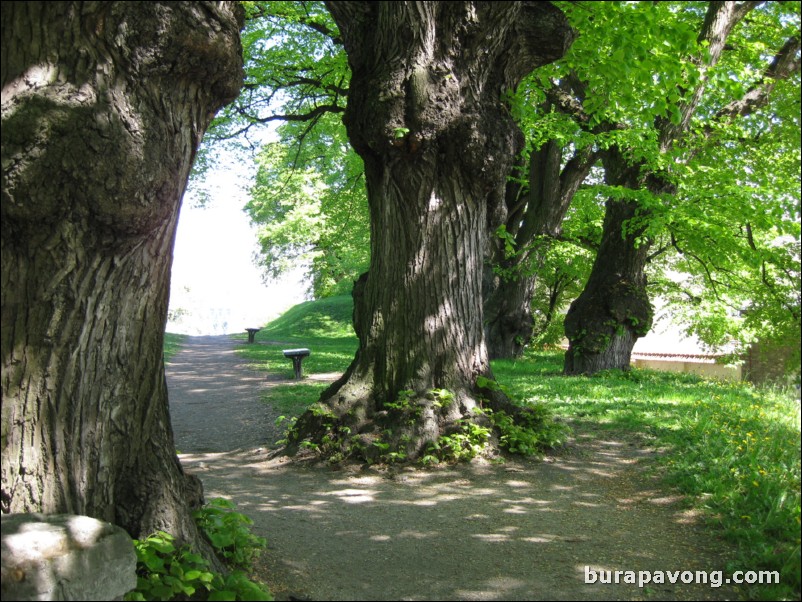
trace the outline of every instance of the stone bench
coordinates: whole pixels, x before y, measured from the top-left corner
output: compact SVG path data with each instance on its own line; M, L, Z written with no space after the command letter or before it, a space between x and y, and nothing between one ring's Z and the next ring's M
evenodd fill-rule
M302 360L310 355L310 350L305 348L295 349L283 350L284 357L292 358L295 377L296 380L300 380L302 376L302 368L301 366Z
M2 514L2 558L0 570L0 589L3 600L121 600L124 595L137 586L136 555L131 537L121 528L90 517L64 514L45 515L41 514Z

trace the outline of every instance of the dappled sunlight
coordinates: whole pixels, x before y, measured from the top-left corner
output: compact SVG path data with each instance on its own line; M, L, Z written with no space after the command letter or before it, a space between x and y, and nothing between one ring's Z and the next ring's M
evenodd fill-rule
M235 353L233 340L224 337L184 337L180 350L166 363L169 406L176 447L179 453L194 452L216 452L227 450L267 447L280 437L281 431L274 426L275 416L271 409L261 402L261 390L267 386L264 375L247 369L244 360Z
M592 508L599 507L600 503L587 502L583 501L572 501L571 504L576 506L580 506Z
M345 489L328 492L318 492L317 495L328 496L334 496L343 502L351 504L359 504L376 501L374 497L378 492L374 490L352 489Z
M268 539L271 570L286 574L302 590L310 573L348 574L353 586L350 594L358 599L382 599L382 580L375 575L396 574L413 557L415 567L427 567L411 577L405 599L543 599L547 591L551 599L635 599L644 592L625 586L587 586L575 566L596 565L648 570L658 569L668 550L673 558L688 558L700 569L723 568L699 554L698 516L684 509L681 497L659 489L641 472L640 463L656 454L619 430L588 430L585 426L562 449L549 454L542 462L518 460L499 464L481 463L420 469L408 467L344 467L337 471L308 462L270 458L266 450L181 455L183 465L203 480L207 498L222 496L236 501L239 510L255 520L254 532ZM613 425L630 418L629 411L685 412L693 402L654 401L646 396L641 404L580 402L596 422L609 418Z
M658 569L666 530L692 529L678 498L646 485L637 465L642 451L609 436L583 439L581 447L571 444L545 462L516 461L496 466L484 463L437 467L432 469L347 467L339 471L284 459L270 460L265 452L184 455L181 462L204 481L207 497L225 496L236 501L239 510L254 518L256 533L267 538L272 566L298 579L301 588L309 571L334 573L345 570L354 576L353 594L360 599L381 599L381 574L396 572L408 557L416 558L415 565L429 567L410 581L407 599L539 599L543 590L566 600L575 592L585 592L579 599L606 597L630 599L643 593L625 586L587 586L576 567L585 565L631 567L635 570ZM703 568L706 556L699 556L694 530L672 539L673 553ZM632 533L639 533L638 546L632 546ZM325 554L309 552L326 548Z
M459 599L476 600L505 600L513 598L513 592L520 591L529 591L529 583L522 579L510 576L498 577L486 581L483 587L476 589L459 589L455 591L455 597Z

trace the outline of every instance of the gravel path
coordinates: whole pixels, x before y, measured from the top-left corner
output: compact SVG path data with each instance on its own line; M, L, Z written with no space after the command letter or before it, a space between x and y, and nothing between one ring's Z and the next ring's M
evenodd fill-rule
M171 416L177 450L181 453L230 451L237 449L253 449L269 445L281 438L281 432L273 425L278 414L260 400L262 390L270 385L264 374L248 369L245 359L235 353L236 342L227 336L198 336L186 338L182 347L166 365Z
M698 524L697 517L683 509L681 498L660 489L647 471L653 451L639 445L633 436L592 430L577 424L573 441L545 461L507 461L504 465L473 464L427 470L353 467L337 471L296 461L269 459L264 444L274 439L272 413L257 400L266 378L248 371L237 360L226 337L192 337L168 366L171 408L183 465L203 480L207 497L229 497L254 521L254 532L267 538L269 547L258 568L258 577L269 584L277 600L722 600L739 598L732 586L715 587L669 582L639 587L621 573L619 585L585 584L585 566L614 571L709 571L725 571L725 547Z

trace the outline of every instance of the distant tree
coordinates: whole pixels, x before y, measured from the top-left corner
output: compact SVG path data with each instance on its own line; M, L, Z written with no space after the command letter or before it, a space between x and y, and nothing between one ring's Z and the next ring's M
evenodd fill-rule
M793 290L792 252L779 252L776 242L757 252L746 241L745 230L762 231L771 241L784 232L789 245L800 239L793 234L798 212L798 52L799 6L786 3L560 3L580 36L565 58L525 81L514 104L530 146L507 190L508 214L504 229L494 239L493 276L485 304L489 348L493 357L518 354L536 325L533 314L550 315L561 274L582 275L567 262L555 272L544 263L551 249L565 249L567 239L598 254L593 299L568 315L569 332L577 349L605 348L609 354L599 360L599 367L628 367L630 344L651 325L649 295L660 292L674 304L673 315L684 315L687 326L710 342L754 336L757 315L770 311L795 333L794 296L765 295L765 290ZM599 254L602 237L590 232L563 233L563 224L576 194L607 200L607 247ZM605 266L624 276L621 296L597 286ZM693 190L716 185L716 180L731 202L704 202ZM603 159L606 184L588 179L590 162ZM766 170L757 165L782 167L782 174L756 185L757 174ZM729 279L715 269L727 240ZM694 279L682 288L673 273L680 265ZM644 283L647 271L658 286L640 290L634 283ZM710 231L716 230L723 249L711 245ZM726 34L727 44L714 43L709 55L710 39ZM766 273L775 275L775 286L763 285ZM689 126L676 127L685 115L693 115ZM716 286L708 271L729 284ZM765 269L755 267L757 256L762 256ZM560 251L552 259L575 257ZM756 174L748 180L736 176L745 172ZM780 161L770 159L769 144ZM733 318L733 311L752 317ZM635 319L625 328L627 313Z
M699 173L716 171L714 165L699 163L713 156L703 149L725 142L729 149L731 175L718 183L723 187L740 190L739 195L753 199L750 205L772 213L773 198L788 196L788 188L763 196L747 178L732 177L739 169L750 170L749 162L733 163L739 149L750 147L750 137L760 130L786 136L795 128L777 125L789 119L797 122L793 145L798 145L798 122L784 87L798 87L799 59L799 6L781 3L725 2L698 4L666 3L569 3L564 6L580 36L560 71L543 90L547 98L588 134L593 134L605 171L606 214L603 235L587 285L569 311L565 323L570 346L566 358L566 373L587 373L608 368L628 368L632 346L652 325L652 309L646 285L647 265L671 250L692 249L708 230L700 217L718 225L722 233L744 228L751 211L740 211L732 204L703 204L687 184L704 182ZM772 224L784 229L796 212L783 202ZM770 110L778 110L782 119L773 118ZM679 233L688 238L679 242Z
M306 124L291 122L279 127L283 141L267 144L258 154L256 179L245 209L258 228L261 250L257 261L267 278L274 278L299 265L306 265L312 295L316 298L350 293L359 275L368 269L370 238L363 162L349 145L339 115L329 114L322 117L313 129L305 132ZM301 135L303 143L296 142Z
M527 147L507 186L505 196L506 216L501 228L490 239L490 250L485 272L484 305L487 343L491 358L518 357L534 336L549 328L567 290L576 286L577 272L566 263L561 266L552 261L560 251L552 248L563 236L563 225L575 196L585 182L600 156L592 135L587 135L568 117L555 112L553 106L547 99L539 103L532 98L543 97L530 80L517 97L519 119L527 138Z
M306 266L313 297L350 293L353 283L367 267L369 251L369 227L362 161L349 145L342 121L351 76L338 28L322 2L249 2L243 37L246 77L243 93L214 120L202 152L204 160L197 172L201 175L221 148L228 148L245 157L254 156L258 168L245 210L259 229L260 251L255 261L268 281L300 265Z
M213 113L237 95L242 79L239 7L235 2L11 2L2 7L2 348L2 512L84 513L120 525L137 537L161 528L186 541L201 545L189 508L201 500L200 482L184 473L177 458L170 421L162 355L172 251L179 206L196 150Z

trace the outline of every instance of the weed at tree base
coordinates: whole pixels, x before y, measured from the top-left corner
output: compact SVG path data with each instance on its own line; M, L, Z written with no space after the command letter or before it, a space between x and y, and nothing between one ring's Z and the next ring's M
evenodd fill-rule
M207 600L211 601L234 600L252 601L273 599L269 592L262 586L251 581L246 574L261 549L265 547L267 541L250 533L252 522L246 515L234 512L234 503L217 497L192 515L199 528L219 556L234 570L224 575L211 571L207 560L186 546L177 547L173 535L160 531L142 540L133 540L137 556L137 588L125 595L125 601L166 600Z

